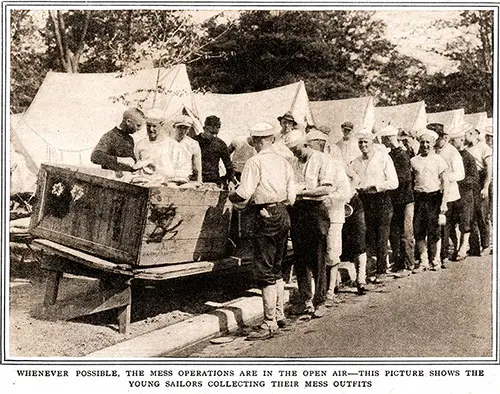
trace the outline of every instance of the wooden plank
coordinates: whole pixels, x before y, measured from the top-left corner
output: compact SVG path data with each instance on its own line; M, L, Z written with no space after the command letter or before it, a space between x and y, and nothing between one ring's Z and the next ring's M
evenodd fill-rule
M46 281L46 288L44 300L44 305L48 306L49 305L54 305L57 299L60 281L62 275L62 271L49 271Z
M88 267L113 273L128 276L133 276L131 265L121 264L116 264L88 254L45 239L37 239L32 242L46 252L55 254L56 255L76 262L84 265Z
M221 238L207 238L185 239L177 239L165 240L160 243L143 243L141 251L141 255L137 266L147 266L171 264L190 262L195 262L205 260L214 260L223 258L227 255L226 251L227 241L227 237Z
M153 267L145 269L138 269L134 270L134 278L148 280L163 280L211 272L216 272L242 268L250 265L251 261L245 261L236 257L231 257L222 260L214 261L207 261L195 262L157 267Z
M71 246L82 249L86 251L91 251L97 255L115 261L126 264L133 264L136 262L136 258L123 251L89 241L56 231L38 227L31 232L35 236L54 241L54 243L65 246L69 243ZM67 241L71 239L71 243Z
M130 182L124 182L117 178L112 178L107 174L102 174L98 171L92 174L92 170L87 168L67 165L62 167L46 164L41 165L45 169L51 174L68 179L75 179L84 181L93 184L102 186L124 192L130 195L148 193L147 189L142 186L129 183Z
M193 189L183 188L161 187L154 188L151 188L151 204L165 204L167 205L172 203L180 205L195 206L210 206L212 207L230 204L228 200L228 192L221 190L213 190Z
M205 238L226 236L229 231L231 216L231 209L224 207L226 209L209 208L202 206L165 206L153 205L148 213L148 218L144 232L145 238L150 237L155 229L166 229L164 237L168 239L174 238L179 239L189 239L201 237ZM160 216L162 221L156 220Z
M57 302L53 305L44 306L33 311L36 317L51 320L68 320L84 316L90 315L107 310L118 309L129 306L131 302L130 293L130 288L119 288L106 291L95 291L83 294L78 297ZM126 314L122 320L127 318Z

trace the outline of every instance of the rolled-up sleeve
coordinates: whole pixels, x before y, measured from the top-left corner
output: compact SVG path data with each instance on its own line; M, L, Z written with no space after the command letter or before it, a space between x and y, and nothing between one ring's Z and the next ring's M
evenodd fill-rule
M295 204L297 189L295 181L295 175L292 167L287 161L286 165L287 170L287 181L286 185L287 191L287 195L288 203L291 205Z
M253 160L248 160L245 165L242 172L240 186L236 189L236 193L243 199L248 200L253 196L258 185L260 177L260 169L258 165Z
M457 182L463 180L465 177L465 173L462 156L457 152L457 154L453 154L451 162L451 168L449 169L448 176L448 180L451 182Z
M389 155L384 155L383 166L384 180L381 185L376 186L377 191L379 192L396 189L399 185L397 174L392 160Z

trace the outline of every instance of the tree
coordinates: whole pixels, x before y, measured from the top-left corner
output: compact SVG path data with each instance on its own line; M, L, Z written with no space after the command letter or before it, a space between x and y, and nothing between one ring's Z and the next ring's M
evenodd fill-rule
M173 10L75 10L42 12L23 10L13 10L11 14L11 96L12 110L17 112L30 104L48 70L73 73L80 72L113 72L120 71L128 73L138 69L160 66L167 67L176 64L195 61L200 58L204 45L214 39L204 35L194 22L188 12Z
M50 56L54 68L68 72L108 72L162 65L167 66L188 61L194 56L201 40L201 34L195 27L189 14L183 11L139 10L122 10L88 11L78 10L74 11L50 11L48 43Z
M384 36L385 26L382 21L373 18L373 12L359 11L248 11L242 13L237 24L225 36L206 47L209 55L190 68L193 86L221 93L240 93L267 89L304 79L311 100L341 99L370 94L379 95L383 88L385 96L381 102L399 102L408 98L407 94L423 71L423 65L416 60L401 56ZM212 23L206 26L208 36L215 37L228 26ZM389 83L396 77L397 83Z
M10 104L12 113L17 113L21 112L28 107L42 82L46 71L47 59L45 55L46 47L44 40L43 33L40 29L40 22L45 19L45 15L37 13L32 13L26 10L12 10L10 17L10 84Z
M462 11L459 21L441 21L437 27L457 30L459 34L441 50L435 49L435 52L457 62L457 71L449 74L438 73L427 77L420 90L414 91L413 99L425 99L428 112L434 112L462 108L468 113L481 112L485 111L492 117L493 103L493 80L492 76L493 54L492 44L493 34L493 11L476 11Z

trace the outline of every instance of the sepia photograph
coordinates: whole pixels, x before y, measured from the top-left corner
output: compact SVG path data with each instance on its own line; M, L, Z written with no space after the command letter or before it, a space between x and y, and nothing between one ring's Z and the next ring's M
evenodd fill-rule
M99 388L98 377L123 378L119 391L151 387L199 389L236 388L372 387L374 378L406 378L403 388L419 377L456 377L454 392L474 392L468 376L483 377L481 365L498 366L497 164L498 100L498 6L492 3L446 6L426 2L424 8L413 5L326 3L311 5L288 3L178 3L6 2L2 2L3 41L2 172L3 208L2 267L2 364L17 365L9 378L16 382L33 377L73 376ZM97 366L141 362L186 365L159 372L114 370ZM272 363L292 368L266 377L241 378L241 363L257 367ZM480 392L493 394L499 388L497 372ZM351 370L320 370L321 364L359 366ZM317 371L306 370L295 380L294 367L317 365ZM70 363L65 370L46 371L52 362ZM449 368L421 369L435 362ZM90 366L73 371L71 363Z

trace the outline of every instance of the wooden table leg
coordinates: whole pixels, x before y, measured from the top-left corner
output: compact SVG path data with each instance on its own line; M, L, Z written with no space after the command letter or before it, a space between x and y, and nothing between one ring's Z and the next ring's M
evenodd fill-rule
M131 307L132 301L131 282L129 279L126 283L127 287L122 293L127 298L128 304L118 309L118 319L119 331L122 335L127 333L131 318Z
M48 306L49 305L54 305L57 299L59 287L60 280L62 276L62 272L58 271L49 271L46 283L46 288L44 300L44 305Z

